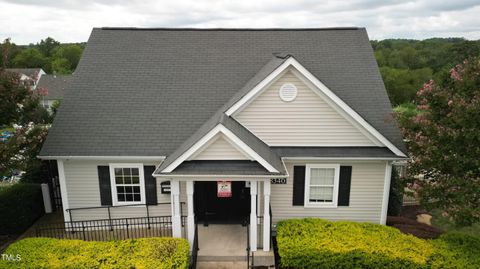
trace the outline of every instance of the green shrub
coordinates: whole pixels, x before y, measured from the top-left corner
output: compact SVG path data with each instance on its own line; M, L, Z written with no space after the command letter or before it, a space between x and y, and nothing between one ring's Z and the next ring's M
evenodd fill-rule
M20 233L26 229L37 219L44 214L44 208L41 188L39 184L29 184L19 183L0 189L0 234L9 234Z
M344 222L334 222L318 219L293 219L279 222L277 226L277 234L278 250L280 257L281 266L292 268L411 268L470 268L480 264L479 244L478 239L463 235L447 234L436 240L423 240L410 235L403 234L397 229L381 225L366 223Z
M480 238L471 236L458 232L451 232L441 236L439 239L432 241L432 243L435 247L436 251L430 258L429 262L432 266L432 268L480 268Z
M93 241L89 242L78 240L66 240L47 238L27 238L13 244L4 252L15 257L18 253L22 259L19 261L0 261L0 268L96 268L188 268L189 256L189 247L188 243L185 239L175 238L145 238L139 239L104 242Z

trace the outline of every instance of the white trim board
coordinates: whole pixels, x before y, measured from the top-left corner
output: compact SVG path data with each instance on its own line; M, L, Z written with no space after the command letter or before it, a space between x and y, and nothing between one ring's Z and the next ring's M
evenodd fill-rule
M401 157L282 157L281 159L286 161L293 160L307 160L305 161L312 160L321 160L325 161L332 160L338 161L336 160L346 160L373 161L384 161L388 160L392 161L399 160L406 160L405 158Z
M237 114L258 96L269 84L280 76L287 68L292 67L296 69L305 79L321 92L325 100L329 100L336 107L348 115L347 119L350 118L355 122L357 126L361 126L365 130L363 134L368 134L368 137L373 138L388 148L397 155L402 157L406 157L406 155L394 145L372 126L356 112L335 94L311 73L296 60L292 57L290 57L250 91L228 109L225 113L228 117Z
M380 224L386 225L387 214L388 212L389 197L391 181L392 167L392 163L387 161L386 163L385 170L384 184L383 193L382 207L381 209Z
M179 157L169 165L160 172L165 173L170 173L183 162L192 156L219 133L221 133L230 141L238 147L248 156L253 160L255 160L261 164L267 171L275 173L280 172L275 168L239 138L224 126L222 124L218 124L186 151ZM154 173L153 176L160 176Z
M66 182L66 178L65 173L64 164L62 160L57 160L57 165L59 177L59 182L61 194L62 204L63 210L65 210L65 212L63 212L65 222L67 222L71 221L69 213L68 215L66 210L70 208L69 205L68 192Z
M263 181L267 179L282 177L288 177L288 174L266 175L218 175L214 174L208 175L183 174L178 174L173 175L167 174L156 174L152 176L154 176L161 181L167 181L171 179L176 179L182 181L182 179L186 179L196 181L218 181L219 179L223 179L227 178L232 181L245 181L245 179L252 181Z

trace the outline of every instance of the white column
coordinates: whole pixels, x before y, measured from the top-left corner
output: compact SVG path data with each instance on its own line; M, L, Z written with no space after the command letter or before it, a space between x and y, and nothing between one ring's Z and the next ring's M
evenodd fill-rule
M71 221L70 220L70 216L66 209L69 209L68 195L67 190L65 173L63 160L57 160L57 164L59 179L60 188L61 192L62 206L64 211L63 212L65 222Z
M270 251L270 213L269 209L270 201L271 188L271 184L269 180L265 180L263 185L264 185L263 191L264 193L264 204L263 225L263 250L266 251Z
M179 197L180 191L180 185L178 180L171 180L171 191L173 212L172 221L172 233L173 237L181 237L181 222L180 201Z
M388 161L386 162L385 173L384 184L383 195L382 208L380 220L380 224L381 224L385 225L386 223L388 207L389 195L391 181L392 167L392 163Z
M255 181L251 181L250 188L251 200L251 204L250 225L250 250L252 251L256 251L257 249L257 204L257 182Z
M190 180L186 182L187 201L188 205L188 215L187 219L188 235L188 242L189 240L191 251L194 242L195 228L194 206L193 193L194 195L194 182Z

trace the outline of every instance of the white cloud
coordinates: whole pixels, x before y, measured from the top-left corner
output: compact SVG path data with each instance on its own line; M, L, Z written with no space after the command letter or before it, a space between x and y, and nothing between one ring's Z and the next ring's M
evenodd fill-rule
M293 28L316 27L355 26L366 27L371 39L397 38L460 37L471 39L480 39L480 22L477 18L480 11L480 4L478 0L459 0L455 1L417 0L408 1L396 0L383 1L379 0L328 1L306 0L289 1L271 0L262 1L256 0L228 1L212 0L161 1L147 0L111 0L107 1L93 0L68 0L64 1L52 0L37 1L31 0L0 0L0 38L11 37L13 42L20 44L34 43L49 36L63 42L73 42L86 41L93 27L112 26L147 27L237 27L248 28L271 27L288 27Z

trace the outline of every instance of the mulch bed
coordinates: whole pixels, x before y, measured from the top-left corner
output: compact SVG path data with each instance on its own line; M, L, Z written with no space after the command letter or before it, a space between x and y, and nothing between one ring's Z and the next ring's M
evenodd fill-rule
M406 206L402 208L401 216L387 216L387 225L398 229L402 232L406 234L410 234L420 238L427 239L434 239L439 237L444 232L438 228L422 223L417 222L417 215L421 214L428 213L427 211L423 209L419 206Z

